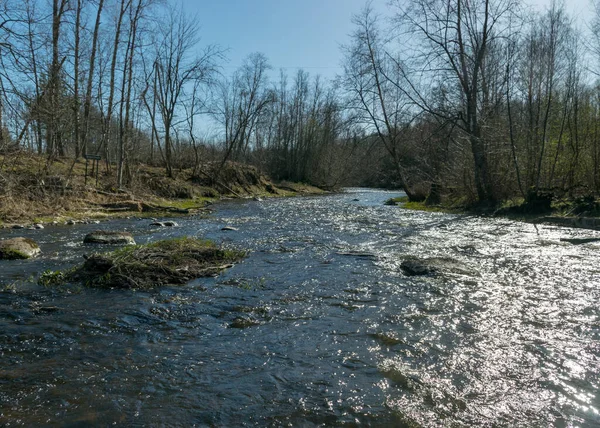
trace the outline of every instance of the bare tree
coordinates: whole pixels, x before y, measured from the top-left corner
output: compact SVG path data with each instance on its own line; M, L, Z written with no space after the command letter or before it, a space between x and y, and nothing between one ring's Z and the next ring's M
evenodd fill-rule
M98 41L100 26L104 3L104 0L99 0L93 32L91 50L89 61L89 66L87 80L86 90L84 98L83 121L83 127L81 136L82 140L82 153L87 153L88 144L87 139L89 134L91 105L92 99L93 82L96 63L96 56L98 45Z
M106 111L104 119L101 141L97 151L104 149L105 157L107 167L108 169L109 163L110 129L112 120L114 104L114 99L116 83L116 74L119 50L120 45L123 20L127 12L131 5L132 0L120 0L116 24L114 40L112 50L112 56L110 68L109 97L108 97Z
M172 10L168 16L168 21L164 23L158 44L154 66L156 85L154 95L162 122L164 133L164 145L166 173L168 177L173 177L173 150L172 133L177 113L184 96L187 85L196 82L210 83L217 70L217 62L222 56L222 50L215 46L207 46L199 56L191 57L193 51L199 41L197 20L186 16L182 10Z
M355 28L350 45L344 47L345 54L343 83L348 95L350 104L356 113L356 119L376 134L390 156L396 173L405 191L411 200L423 200L426 195L415 193L411 187L409 175L402 163L404 138L404 134L415 116L411 106L411 100L406 94L402 61L398 57L391 54L379 28L377 17L369 3L361 13L352 17Z
M197 116L207 112L207 101L203 94L202 87L203 85L201 81L197 80L193 82L190 96L188 102L184 103L186 121L187 123L189 139L194 153L194 164L192 174L193 177L197 177L200 171L200 146L197 140L196 133L196 120Z
M49 100L49 106L50 116L47 128L47 149L51 158L57 154L64 156L65 152L62 139L62 135L58 126L58 114L60 108L62 69L66 57L60 58L60 37L61 25L69 4L68 0L53 0L52 5L52 57L48 80L47 96Z
M128 36L128 40L125 54L121 85L121 94L119 117L118 161L117 162L117 184L120 188L123 184L124 171L129 148L128 144L131 136L130 130L131 126L130 120L131 116L131 101L133 86L133 81L134 59L137 47L139 25L142 18L143 10L149 5L149 1L137 0L135 7L130 10L130 22Z
M225 145L223 158L214 173L215 181L226 162L234 155L240 155L248 149L251 137L262 113L266 111L267 106L274 101L274 94L267 86L267 71L270 67L265 56L259 53L249 55L241 67L234 74L231 79L226 79L221 82L218 100L213 108L213 117L223 125Z
M412 79L417 76L439 82L441 86L451 87L456 90L447 94L454 95L451 101L458 108L453 115L444 115L444 119L455 123L465 134L468 140L473 161L474 181L478 199L481 204L495 204L496 196L489 164L489 154L484 132L486 119L495 113L495 106L487 103L484 97L486 66L492 65L504 74L504 67L500 67L487 60L492 47L502 45L509 36L509 20L519 9L519 2L515 0L412 0L407 3L396 0L395 4L398 11L397 20L407 32L403 36L411 39L412 47L417 54L411 58L419 68L417 73L411 77L412 98L420 107L433 114L439 115L440 111L431 107L425 94Z

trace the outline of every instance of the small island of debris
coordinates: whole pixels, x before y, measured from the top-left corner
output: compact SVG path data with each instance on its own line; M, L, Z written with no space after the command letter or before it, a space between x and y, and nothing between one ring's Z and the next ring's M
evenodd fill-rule
M87 256L83 264L66 271L48 271L43 273L39 280L40 284L48 286L79 282L91 287L107 288L146 289L168 285L180 285L200 277L214 276L241 260L245 255L244 251L220 248L210 241L187 237L163 240L143 245L128 246L109 253L97 253Z

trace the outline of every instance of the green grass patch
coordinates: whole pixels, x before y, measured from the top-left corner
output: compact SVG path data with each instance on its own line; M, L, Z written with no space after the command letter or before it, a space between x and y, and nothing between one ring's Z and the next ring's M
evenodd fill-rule
M51 223L56 220L57 220L57 217L53 216L44 216L40 217L34 217L32 223L37 224L46 224Z
M38 279L38 284L46 287L57 286L65 284L68 280L69 276L73 274L76 268L71 268L73 269L62 271L56 271L48 270L44 271Z
M206 206L207 202L211 202L216 200L218 198L210 197L203 197L196 197L193 199L181 199L165 200L160 202L158 206L165 208L174 208L184 210L192 210L202 208Z
M452 208L435 205L428 205L424 202L406 202L401 205L402 208L410 210L414 210L432 212L451 212Z
M406 202L402 202L398 205L404 209L419 211L449 213L454 214L459 213L463 213L466 211L465 207L456 206L447 204L437 205L428 205L424 202L412 202L408 201Z
M0 260L23 260L28 259L31 257L29 255L25 253L15 249L3 249L1 250L0 251Z
M408 196L400 196L402 197L397 197L388 199L388 200L383 204L392 206L397 205L401 203L405 203L409 202L409 200Z

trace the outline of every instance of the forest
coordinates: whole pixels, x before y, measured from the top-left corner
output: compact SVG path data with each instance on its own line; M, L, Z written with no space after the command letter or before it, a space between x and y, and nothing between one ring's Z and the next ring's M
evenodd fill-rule
M167 178L183 171L217 180L227 162L251 165L274 180L309 183L329 190L350 185L402 188L412 201L457 201L467 206L496 207L509 200L542 206L553 198L595 198L600 192L600 88L596 82L600 69L600 19L594 18L583 28L566 12L564 4L554 0L542 13L517 0L397 0L390 3L384 17L369 4L353 18L353 32L343 46L343 72L330 81L301 70L291 74L273 69L265 54L254 52L232 74L224 71L228 50L218 45L204 45L198 19L185 13L176 1L142 0L0 0L0 198L17 191L19 178L10 172L15 160L25 155L43 158L43 166L34 172L39 182L51 174L56 161L73 165L88 156L101 156L100 173L112 179L115 190L130 187L143 164L161 168Z

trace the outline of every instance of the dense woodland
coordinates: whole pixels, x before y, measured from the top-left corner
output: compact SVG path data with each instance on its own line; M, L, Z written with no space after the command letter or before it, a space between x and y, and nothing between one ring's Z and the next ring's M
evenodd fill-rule
M532 204L551 195L561 197L597 196L600 192L600 88L596 82L600 69L600 20L592 19L589 28L577 24L558 1L538 14L519 0L398 0L389 5L385 16L379 15L368 5L354 17L354 30L343 47L343 73L330 82L301 70L291 75L274 69L262 53L252 53L234 73L224 72L228 52L220 46L203 45L199 22L185 13L174 0L0 0L0 152L0 184L5 181L11 158L25 152L42 156L49 166L58 159L80 160L84 154L101 155L103 174L114 174L116 187L127 188L142 163L161 167L169 178L184 169L216 179L227 160L251 164L277 180L303 181L330 188L346 185L395 185L403 187L411 199L438 202L440 198L490 206L518 197Z

